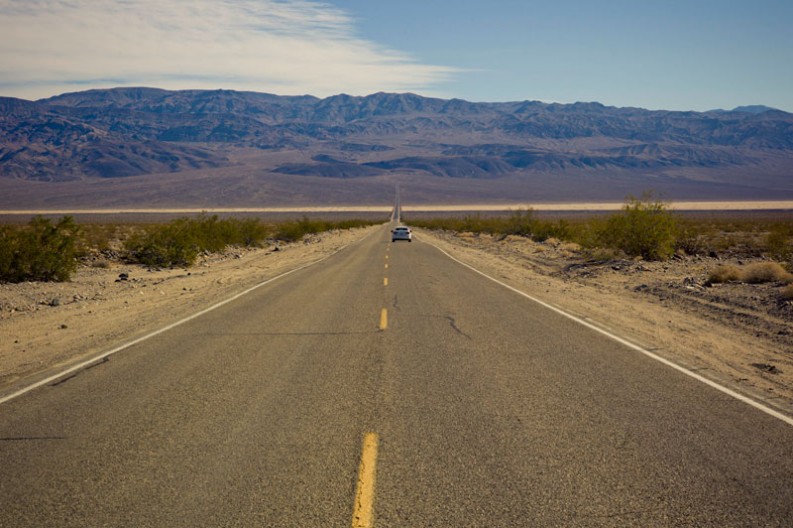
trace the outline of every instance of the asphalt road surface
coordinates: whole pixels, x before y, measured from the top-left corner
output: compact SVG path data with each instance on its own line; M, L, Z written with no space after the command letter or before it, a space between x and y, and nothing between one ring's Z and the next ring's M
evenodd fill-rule
M421 241L391 243L386 227L327 260L267 285L235 301L119 353L93 367L0 405L0 527L196 527L201 526L296 527L697 526L793 526L793 427L547 309L472 272Z

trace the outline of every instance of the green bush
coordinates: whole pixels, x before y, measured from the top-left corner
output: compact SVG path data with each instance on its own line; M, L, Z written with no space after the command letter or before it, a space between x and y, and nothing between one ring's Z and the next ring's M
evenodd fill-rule
M291 221L280 223L277 228L274 236L278 240L286 242L291 242L299 240L305 235L317 233L328 229L328 224L322 221L312 220L305 216L300 219L295 221Z
M677 237L677 223L666 203L655 198L652 193L645 193L640 199L631 197L620 213L612 215L608 218L599 238L602 245L623 251L630 256L639 256L648 260L663 260L673 256Z
M535 218L533 209L521 209L510 213L508 217L495 217L483 218L480 214L466 215L461 218L444 218L428 220L416 220L409 223L414 226L430 229L440 229L458 232L468 232L478 234L484 233L493 235L504 236L511 235L527 237L537 241L543 241L549 238L557 238L561 240L570 240L574 231L572 225L566 220L547 221Z
M142 232L133 234L124 244L129 261L155 267L187 266L194 263L200 250L198 243L194 239L187 219L179 219L168 224L149 227Z
M270 234L271 230L257 219L220 219L216 216L202 215L197 218L182 218L171 221L167 224L152 226L131 236L124 244L130 261L146 265L161 267L186 266L192 265L201 252L220 252L228 246L239 246L250 247L260 245Z
M688 255L697 255L707 253L707 246L705 228L690 221L684 221L678 223L678 233L676 238L675 249L679 250Z
M377 222L355 219L336 221L314 220L304 216L301 219L292 221L282 222L276 225L273 237L277 240L285 242L293 242L301 239L306 235L319 233L338 229L340 230L357 228L372 225Z
M479 215L468 215L462 218L449 218L411 221L411 225L431 229L441 229L459 232L488 233L495 235L519 235L540 242L553 238L564 241L573 242L590 251L605 250L609 254L621 253L630 256L640 256L649 260L663 260L673 255L678 243L678 232L677 221L666 204L654 198L653 193L646 193L639 199L631 197L620 213L604 217L598 216L573 222L564 219L546 220L535 217L532 209L514 211L507 217L483 218Z
M295 221L284 222L273 226L264 224L258 219L220 219L215 215L211 216L203 214L196 218L181 218L162 225L151 226L131 236L124 244L129 261L151 266L163 267L186 266L192 265L200 254L206 252L220 252L228 246L254 247L259 246L269 238L289 242L298 240L307 234L317 233L333 229L347 229L371 224L372 222L353 220L330 222L319 220L311 220L307 216Z
M32 219L27 226L17 228L6 226L0 228L0 281L9 282L38 281L68 281L76 268L76 240L80 230L71 217L63 217L54 224L48 219L39 216Z

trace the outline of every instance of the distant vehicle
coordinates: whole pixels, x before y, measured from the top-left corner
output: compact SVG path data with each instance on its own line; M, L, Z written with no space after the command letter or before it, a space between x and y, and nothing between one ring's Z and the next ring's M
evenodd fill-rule
M392 231L392 242L399 240L407 240L408 242L412 242L412 233L409 227L403 226L396 226Z

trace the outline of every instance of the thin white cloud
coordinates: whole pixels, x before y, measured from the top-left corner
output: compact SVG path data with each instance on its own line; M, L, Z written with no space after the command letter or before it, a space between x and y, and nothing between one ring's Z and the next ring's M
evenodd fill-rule
M366 94L378 91L428 91L458 72L454 68L424 64L399 51L391 50L357 36L354 21L348 13L328 4L305 0L21 0L0 0L0 95L34 98L85 88L130 85L169 88L219 88L325 96L338 93Z

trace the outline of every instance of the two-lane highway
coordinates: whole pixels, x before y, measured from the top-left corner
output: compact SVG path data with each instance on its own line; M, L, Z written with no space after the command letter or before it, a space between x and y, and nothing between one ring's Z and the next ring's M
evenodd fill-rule
M370 523L377 527L470 526L790 526L793 519L793 427L540 306L459 265L423 241L392 243L386 228L318 264L268 284L235 301L123 351L96 366L0 405L0 526L352 526Z

